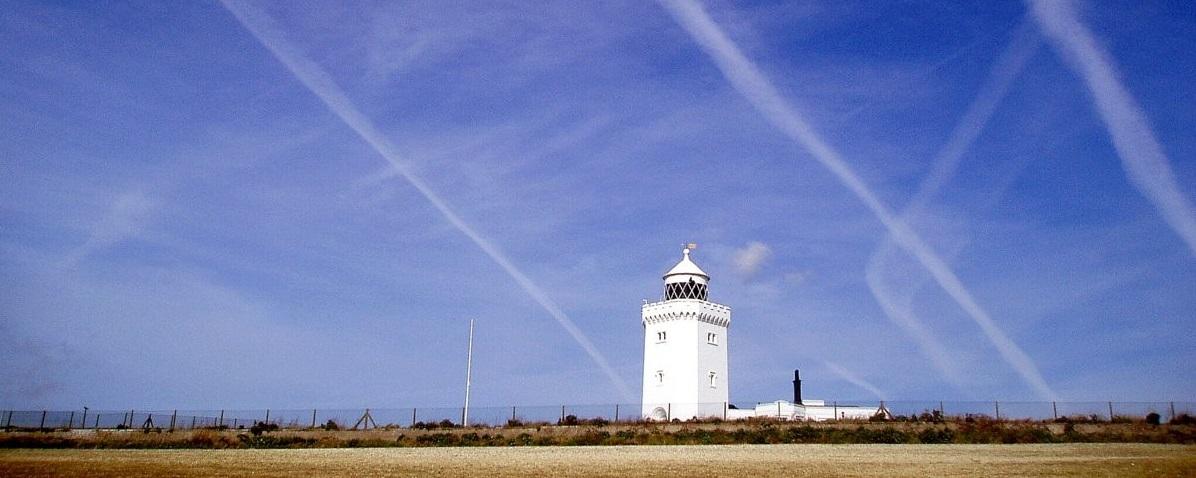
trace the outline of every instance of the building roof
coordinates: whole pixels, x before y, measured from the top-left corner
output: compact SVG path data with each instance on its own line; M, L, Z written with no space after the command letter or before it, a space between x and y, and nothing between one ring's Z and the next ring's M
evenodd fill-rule
M704 272L700 267L690 259L690 250L687 248L683 250L683 258L672 268L664 274L663 278L667 278L674 275L694 275L703 277L709 280L709 275Z

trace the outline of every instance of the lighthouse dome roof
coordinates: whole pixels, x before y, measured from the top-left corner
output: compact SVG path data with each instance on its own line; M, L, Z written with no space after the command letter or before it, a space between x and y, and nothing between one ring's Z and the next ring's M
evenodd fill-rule
M709 275L704 272L699 266L690 259L690 251L687 247L683 252L683 258L677 264L664 274L663 278L667 279L672 276L685 275L699 276L709 280Z

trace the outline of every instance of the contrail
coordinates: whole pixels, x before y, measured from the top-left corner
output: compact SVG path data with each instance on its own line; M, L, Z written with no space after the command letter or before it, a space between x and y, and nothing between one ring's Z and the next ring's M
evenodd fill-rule
M1151 129L1145 113L1119 79L1113 60L1099 45L1088 29L1080 21L1070 1L1028 1L1033 16L1046 36L1051 39L1059 53L1076 69L1087 85L1099 114L1104 122L1130 181L1159 211L1165 220L1186 243L1192 253L1196 256L1196 208L1180 190L1167 158Z
M1019 75L1038 48L1039 40L1030 30L1030 23L1023 21L1014 34L1013 39L997 59L980 91L953 130L948 140L936 155L931 172L923 181L902 215L905 222L917 217L942 186L955 174L962 158L986 126L999 104L1007 94L1010 86ZM872 256L866 268L865 278L871 292L889 318L907 331L934 365L957 387L963 382L960 372L941 343L913 311L911 297L921 286L920 281L907 283L902 297L888 285L881 271L896 251L892 240L887 237Z
M449 223L466 236L509 275L530 296L562 326L609 378L626 400L634 400L632 393L601 353L587 337L547 294L510 261L500 249L482 236L455 213L442 198L405 163L395 148L356 107L330 76L316 63L307 58L301 51L286 41L284 32L276 26L268 14L240 0L221 0L224 7L303 84L348 126L364 140L418 191Z
M852 384L864 389L873 394L881 400L887 400L885 393L875 386L867 381L859 377L850 371L834 363L827 361L823 361L824 365L831 371L844 380Z
M804 148L857 196L888 230L894 241L919 261L941 286L977 324L1003 357L1037 393L1048 399L1055 399L1055 394L1042 377L1036 365L1020 347L1005 335L988 314L975 300L948 265L903 221L892 213L870 190L833 148L824 142L798 112L790 106L758 69L721 30L700 6L689 0L660 0L674 18L709 55L729 82L768 120L784 134Z
M917 343L923 354L928 358L950 383L958 387L963 383L963 378L951 355L926 325L913 311L910 295L900 296L891 290L888 282L880 277L881 262L888 256L884 251L879 250L873 256L865 272L866 282L872 294L886 315L893 322L904 329L909 336Z

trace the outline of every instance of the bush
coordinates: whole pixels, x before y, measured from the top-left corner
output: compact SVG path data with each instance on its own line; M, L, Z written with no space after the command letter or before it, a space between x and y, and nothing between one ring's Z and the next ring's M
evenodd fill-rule
M336 431L340 429L340 426L333 420L329 419L322 427L325 431Z
M860 440L866 443L889 444L894 444L907 443L909 439L906 433L895 429L891 427L886 427L882 429L870 431L861 428L857 430L857 434Z
M200 430L195 432L187 439L186 444L192 447L199 448L219 449L236 447L240 444L238 440L233 437L229 436L217 431L211 430Z
M410 428L421 429L426 429L428 430L442 428L455 428L458 426L450 420L446 419L437 422L425 422L419 421L413 424Z
M919 442L927 444L940 444L951 443L954 438L954 432L947 428L927 428L918 433L917 437Z
M587 430L583 433L572 437L563 443L565 445L590 446L601 445L612 436L610 433L605 431Z
M533 436L530 434L525 432L520 434L507 444L509 445L516 446L528 446L533 444Z
M261 422L255 422L250 429L251 434L256 437L259 436L264 432L278 431L279 427L277 424Z
M425 446L455 446L459 445L461 440L457 435L450 433L434 433L417 437L415 440L418 445Z
M1174 417L1169 422L1169 424L1176 425L1189 425L1196 424L1196 418L1195 418L1188 414L1184 413Z
M943 422L943 418L942 413L938 410L934 410L930 411L924 410L918 417L918 421L937 423Z

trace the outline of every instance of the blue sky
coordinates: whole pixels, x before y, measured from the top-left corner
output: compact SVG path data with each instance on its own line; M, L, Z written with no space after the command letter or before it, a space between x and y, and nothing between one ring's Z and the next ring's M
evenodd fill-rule
M0 22L0 249L0 406L77 408L376 407L451 405L461 402L468 318L477 318L473 404L627 403L638 398L642 352L639 304L660 297L660 275L678 259L682 242L700 243L694 257L713 277L711 298L734 308L729 343L733 402L788 398L792 368L802 368L808 397L829 399L1186 400L1196 395L1196 351L1189 338L1196 309L1196 114L1195 12L1188 2L1018 3L769 2L453 3L241 2L218 3L11 3Z

